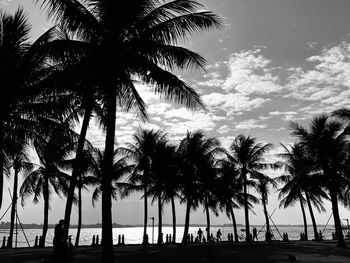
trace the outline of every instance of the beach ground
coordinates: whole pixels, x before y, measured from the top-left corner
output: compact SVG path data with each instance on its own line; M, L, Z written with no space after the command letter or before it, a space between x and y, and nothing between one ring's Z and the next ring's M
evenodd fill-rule
M324 241L320 242L308 241L295 241L291 242L278 242L268 244L264 242L258 242L251 244L239 243L241 244L197 244L184 246L180 245L148 246L146 249L139 245L132 245L114 248L115 253L116 263L152 263L169 262L183 263L188 262L192 263L199 262L222 262L249 263L264 262L268 263L281 262L321 262L333 263L350 262L350 242L347 243L348 248L338 248L335 241ZM0 263L41 263L45 262L49 263L53 262L52 255L52 248L20 248L16 249L0 249ZM74 256L66 261L68 263L95 263L100 262L100 257L101 249L94 247L80 247L74 249Z

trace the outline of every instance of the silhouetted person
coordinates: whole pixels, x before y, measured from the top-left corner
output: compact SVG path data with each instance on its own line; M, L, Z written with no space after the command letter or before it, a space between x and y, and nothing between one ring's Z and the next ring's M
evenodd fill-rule
M324 239L322 233L320 229L318 236L319 234L319 240L323 240Z
M199 240L200 243L202 241L203 231L202 232L201 228L199 228L198 232L197 232Z
M216 236L217 242L221 242L223 240L221 238L222 234L220 228L217 232Z
M62 218L56 226L55 225L54 233L53 244L54 248L53 253L54 258L54 262L60 262L66 257L67 251L67 246L66 241L64 237L64 232L65 234L64 228L64 224L65 222Z
M257 234L257 230L254 226L253 231L253 237L252 241L254 241L255 238L257 242L258 240Z

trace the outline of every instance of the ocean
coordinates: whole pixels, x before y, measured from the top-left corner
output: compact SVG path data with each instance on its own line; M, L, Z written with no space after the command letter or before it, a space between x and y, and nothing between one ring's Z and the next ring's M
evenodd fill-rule
M114 244L118 244L118 235L124 235L126 244L140 244L142 241L143 227L130 227L126 228L113 228L113 236ZM290 240L300 240L300 233L304 231L302 226L277 226L277 230L272 224L272 231L276 240L282 240L280 234L287 233ZM101 241L101 228L82 228L80 236L80 245L91 245L93 235L99 235ZM222 233L222 240L224 241L228 240L228 234L233 232L233 227L225 225L219 227L215 226L211 227L211 232L216 238L216 232L220 229ZM41 235L42 229L23 229L26 235L30 245L33 246L35 241L35 236ZM328 225L327 227L319 225L317 230L323 232L324 239L332 239L332 232L334 232L334 226ZM17 247L28 247L26 240L20 228L18 228L17 241ZM52 244L54 233L54 229L50 228L47 233L46 246L52 246ZM206 226L204 226L189 227L189 233L196 237L199 227L202 229L204 234ZM265 227L263 230L261 226L254 226L257 228L259 240L264 240L265 232ZM177 234L176 241L181 243L184 227L177 227ZM164 242L167 234L172 234L172 227L165 226L163 229ZM2 242L4 236L7 236L9 231L5 229L0 229L0 242ZM238 234L243 242L245 233L243 227L238 227ZM158 229L155 224L153 231L153 242L156 243L158 233ZM72 235L72 243L75 244L76 229L70 229L69 235ZM149 237L149 242L152 243L152 228L151 226L147 228L147 233ZM308 232L309 240L313 239L313 230L312 226L308 226ZM251 226L251 232L252 230L253 226Z

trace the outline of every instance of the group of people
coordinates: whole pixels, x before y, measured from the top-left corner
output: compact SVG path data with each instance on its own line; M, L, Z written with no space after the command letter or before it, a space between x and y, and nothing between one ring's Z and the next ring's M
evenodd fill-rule
M201 228L200 227L197 233L197 236L195 240L195 243L199 243L214 242L221 242L222 240L222 233L220 229L219 228L216 234L216 240L214 237L212 232L210 235L210 239L207 241L205 237ZM206 227L206 232L208 232L208 230Z

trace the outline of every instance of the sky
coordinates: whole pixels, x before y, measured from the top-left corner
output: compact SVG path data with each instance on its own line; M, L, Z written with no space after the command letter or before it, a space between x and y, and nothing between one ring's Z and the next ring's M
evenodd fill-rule
M267 161L275 161L277 154L283 152L279 143L290 144L295 140L290 136L289 123L295 121L306 126L313 116L347 106L350 99L350 15L350 0L197 0L209 9L222 17L224 25L221 30L206 32L192 37L183 45L203 55L207 61L206 71L181 72L181 77L201 94L207 108L193 112L166 102L153 93L149 87L138 85L138 89L148 106L149 123L141 123L133 113L117 113L116 143L121 144L130 141L134 132L140 127L163 129L174 143L178 143L188 131L202 130L208 137L217 137L226 148L238 134L250 135L265 143L274 143L274 148L266 156ZM13 13L20 3L27 12L33 27L33 39L49 28L51 22L47 20L44 12L30 0L0 0L0 9ZM113 203L113 221L122 224L143 224L143 204L138 195ZM273 217L275 224L302 224L300 206L286 209L278 209L278 192L273 189L268 206L270 214L276 209ZM41 223L43 219L43 202L34 205L27 199L25 207L19 207L19 213L22 222L34 222ZM95 208L91 208L91 192L84 192L84 223L92 223L101 222L100 202ZM63 215L65 200L53 197L51 207L49 223L56 223ZM95 146L103 148L104 135L93 122L87 136ZM257 205L254 209L255 214L250 213L251 224L264 224L262 206ZM331 205L325 201L326 212L316 216L317 224L325 224L331 213ZM191 217L191 223L205 223L205 215L201 207ZM217 217L212 216L212 224L231 223L224 214ZM171 210L167 205L164 209L164 223L171 223ZM6 190L11 184L11 180L5 184L4 208L8 206L10 199ZM183 224L185 208L178 206L178 222ZM244 210L236 210L238 223L244 223ZM341 218L350 218L350 210L341 207ZM157 218L157 210L153 206L149 214ZM281 175L283 171L269 172L270 177ZM72 223L76 222L76 208L74 209Z

